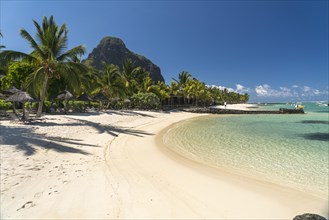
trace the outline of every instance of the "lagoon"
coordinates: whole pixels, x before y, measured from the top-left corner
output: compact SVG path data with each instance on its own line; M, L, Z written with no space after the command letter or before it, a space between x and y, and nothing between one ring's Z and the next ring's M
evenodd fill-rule
M329 170L329 133L328 106L320 106L315 103L304 103L306 114L299 115L241 115L207 116L189 120L173 125L164 136L164 144L172 150L192 160L214 167L249 177L295 189L326 199L328 198ZM263 109L277 109L281 107L288 107L284 104L261 107Z

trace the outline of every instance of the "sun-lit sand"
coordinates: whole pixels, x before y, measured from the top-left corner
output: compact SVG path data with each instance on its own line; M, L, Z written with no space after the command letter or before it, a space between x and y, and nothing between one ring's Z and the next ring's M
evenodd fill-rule
M197 114L178 112L109 111L104 113L95 113L60 115L47 115L44 122L27 125L10 123L4 120L0 121L1 145L1 219L66 219L73 218L82 219L145 218L264 218L281 218L292 219L295 215L310 212L326 215L328 214L325 206L328 202L297 191L231 174L223 170L216 170L185 159L165 148L162 143L162 135L171 124L201 115Z
M256 110L257 105L255 104L227 104L226 107L223 105L216 106L215 108L225 109L238 110Z

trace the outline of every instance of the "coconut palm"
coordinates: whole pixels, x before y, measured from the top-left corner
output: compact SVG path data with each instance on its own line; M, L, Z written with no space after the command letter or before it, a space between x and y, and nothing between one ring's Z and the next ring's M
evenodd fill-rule
M108 65L110 64L103 63L104 67L104 69L102 73L102 75L99 79L100 90L109 98L125 98L125 79L121 73L120 72L118 66L117 66L113 64Z
M169 93L169 89L167 85L164 82L158 81L159 82L155 85L151 86L151 89L150 89L153 93L157 95L160 100L160 103L163 104L164 100L168 99L170 97Z
M35 71L28 77L28 81L39 94L40 98L40 104L36 116L41 117L43 103L45 99L48 80L52 78L59 78L63 77L67 83L73 87L78 88L80 84L79 74L88 70L84 65L75 61L78 55L81 55L85 53L85 48L81 45L66 51L65 50L67 46L68 36L67 37L68 30L65 24L59 27L55 22L52 15L49 19L45 16L41 25L33 20L34 25L36 28L36 36L35 40L25 29L20 29L20 35L27 40L33 50L31 54L8 50L6 50L0 53L0 59L9 60L14 60L25 59L34 63L37 67Z
M123 62L122 69L122 74L126 81L126 87L127 91L126 91L129 96L133 95L133 94L137 93L138 89L138 84L136 80L138 77L138 73L139 75L141 71L141 67L134 67L134 64L131 59L127 59Z
M178 78L178 80L173 78L173 80L179 84L181 86L182 86L188 82L190 80L191 80L192 75L189 73L185 71L181 71L183 72L179 73Z

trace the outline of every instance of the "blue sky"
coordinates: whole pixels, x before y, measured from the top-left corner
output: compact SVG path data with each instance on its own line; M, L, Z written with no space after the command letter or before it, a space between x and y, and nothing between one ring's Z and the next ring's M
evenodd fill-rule
M328 100L328 0L297 1L299 0L275 1L258 0L252 1L105 1L21 1L1 0L0 27L3 37L0 42L8 49L26 52L31 51L24 39L20 38L19 31L22 27L32 33L36 33L31 19L41 22L43 17L53 15L58 24L66 23L69 29L69 48L82 44L87 48L88 55L104 36L115 36L121 38L129 49L146 57L159 66L167 84L183 70L188 71L194 76L209 85L224 86L236 91L249 93L252 101L279 101Z

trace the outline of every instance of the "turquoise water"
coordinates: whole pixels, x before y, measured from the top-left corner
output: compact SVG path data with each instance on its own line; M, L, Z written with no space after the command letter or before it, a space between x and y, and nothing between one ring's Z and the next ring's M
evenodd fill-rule
M172 127L164 136L164 141L167 146L178 153L189 158L208 165L226 169L236 173L249 176L314 194L324 198L328 197L329 153L329 107L325 106L319 106L315 103L304 103L306 114L296 115L254 115L208 116L190 120L179 123ZM278 109L277 106L267 106L264 108L268 108Z

